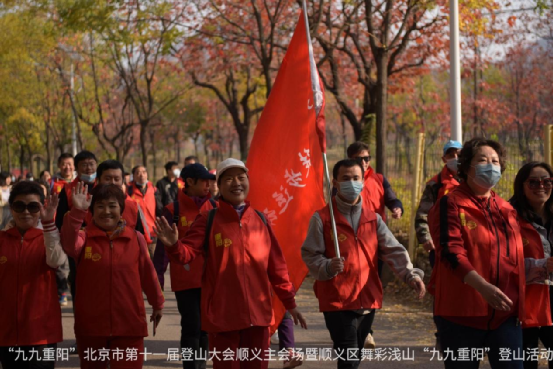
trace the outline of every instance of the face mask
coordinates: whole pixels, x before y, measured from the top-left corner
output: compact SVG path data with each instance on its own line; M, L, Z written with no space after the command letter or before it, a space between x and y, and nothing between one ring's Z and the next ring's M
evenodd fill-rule
M134 178L132 174L131 173L129 180L130 178L129 182L132 182Z
M476 184L483 188L488 189L492 189L499 181L501 177L501 168L499 165L495 165L491 164L481 164L474 166L475 170L475 176L473 179Z
M179 177L181 172L182 171L178 169L174 169L176 170L173 170L173 174L177 177Z
M448 160L447 159L446 165L449 170L452 171L456 172L458 169L458 159L456 158L452 158Z
M352 203L356 200L363 188L363 182L357 181L345 181L343 182L339 182L340 193L348 202Z
M79 175L79 179L86 183L91 183L95 181L97 175L96 172L91 175L89 175L83 174Z

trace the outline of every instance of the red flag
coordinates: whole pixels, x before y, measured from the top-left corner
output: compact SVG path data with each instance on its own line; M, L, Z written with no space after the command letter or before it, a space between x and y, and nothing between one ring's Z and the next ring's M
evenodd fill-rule
M283 250L286 259L291 280L296 289L302 284L308 270L301 258L301 246L306 236L310 218L314 212L325 205L323 193L323 165L320 138L317 131L324 133L324 117L322 110L324 99L320 89L318 97L314 95L311 73L310 53L303 11L277 76L275 83L254 134L247 162L250 173L250 188L249 199L253 207L265 213ZM274 299L275 322L277 327L284 314L284 308L278 299Z

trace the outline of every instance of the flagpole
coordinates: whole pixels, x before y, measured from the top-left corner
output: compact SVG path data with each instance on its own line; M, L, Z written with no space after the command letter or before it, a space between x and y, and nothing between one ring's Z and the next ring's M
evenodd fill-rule
M306 1L302 1L303 12L306 29L306 33L308 44L310 65L312 88L314 101L314 105L316 107L316 115L319 115L321 104L317 100L322 97L317 70L313 55L313 51L309 29ZM326 150L323 150L322 156L323 156L324 171L329 197L329 202L328 203L330 212L332 232L336 257L340 258L340 253L333 207L332 200L332 187L329 174Z

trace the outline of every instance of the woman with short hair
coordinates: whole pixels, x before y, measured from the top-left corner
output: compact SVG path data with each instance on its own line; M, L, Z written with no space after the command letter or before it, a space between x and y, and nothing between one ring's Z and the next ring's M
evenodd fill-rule
M56 269L67 260L60 243L60 236L54 222L54 217L58 203L57 195L50 196L44 206L45 197L41 186L33 182L23 181L13 186L9 198L9 205L15 227L0 232L0 361L3 368L54 368L57 344L62 341L61 311L58 302L56 278ZM41 219L43 229L38 226Z
M146 242L142 234L127 226L122 216L125 205L125 195L118 185L97 185L93 190L93 196L89 196L86 186L81 182L76 187L72 195L73 207L64 220L61 232L63 236L62 243L65 250L77 263L77 273L76 280L80 292L75 299L75 333L82 368L135 368L143 368L144 337L148 336L146 316L142 292L146 294L148 301L153 308L153 313L150 319L156 327L161 318L164 300L154 267L149 257ZM91 212L93 222L89 223L84 230L80 230L88 210ZM103 348L110 350L109 359L98 357L98 351ZM121 357L115 353L117 348L125 354ZM130 358L127 353L135 353Z
M522 368L523 363L515 354L522 349L522 334L520 322L524 316L523 310L525 281L523 247L515 210L492 190L500 179L505 167L505 149L496 141L480 138L475 138L465 143L459 156L458 175L462 180L461 184L452 192L444 196L431 210L429 216L430 231L436 248L436 263L431 281L431 289L435 288L434 312L442 350L449 354L444 360L446 368L478 368L481 358L474 356L488 348L487 354L492 368Z

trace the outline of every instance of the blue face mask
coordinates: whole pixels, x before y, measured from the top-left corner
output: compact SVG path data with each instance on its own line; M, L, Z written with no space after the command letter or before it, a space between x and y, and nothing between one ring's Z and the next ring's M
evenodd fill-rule
M339 182L339 191L340 195L350 203L353 203L357 198L361 192L363 188L364 184L360 181L345 181L343 182Z
M458 159L456 158L452 158L448 160L447 159L446 165L449 170L452 171L456 172L458 169Z
M487 164L481 164L474 166L475 170L475 176L473 179L476 184L481 187L487 189L492 189L499 181L501 177L501 166L489 163Z
M79 178L80 180L86 183L93 183L95 180L97 175L96 172L91 175L81 174L80 173Z

